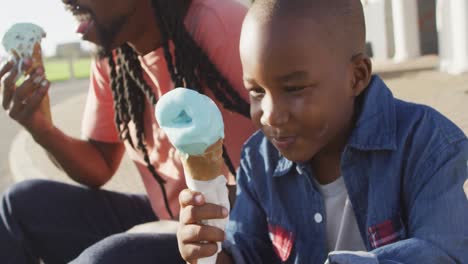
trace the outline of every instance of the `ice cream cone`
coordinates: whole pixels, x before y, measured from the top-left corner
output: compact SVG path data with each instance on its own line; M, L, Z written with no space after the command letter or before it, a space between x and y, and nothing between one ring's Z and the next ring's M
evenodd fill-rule
M190 177L195 180L204 181L208 181L214 179L222 174L222 167L224 162L222 157L223 149L223 139L219 139L219 140L209 147L206 150L202 155L193 155L183 156L181 159L183 164L184 172L186 177Z
M42 51L40 43L37 42L34 44L32 56L31 58L32 60L32 65L25 71L25 75L28 75L32 73L32 72L40 67L44 67L43 62L42 55Z
M41 67L44 69L43 57L42 56L41 41L46 35L45 31L37 25L30 23L17 23L12 26L5 34L2 39L2 43L5 48L14 58L19 67L18 71L24 73L24 77L30 75L36 70ZM51 117L49 97L50 96L46 95L45 96L41 103L40 109L44 114L47 119L51 121ZM24 69L22 62L25 58L29 58L33 61L29 67ZM17 78L21 77L19 73ZM42 83L40 84L44 85L47 83Z
M29 68L25 70L25 75L29 75L37 69L41 67L44 69L44 64L42 56L42 49L40 43L36 42L33 48L33 51L31 59L32 59L32 64ZM47 94L42 101L40 107L41 111L44 113L46 118L50 121L52 121L51 117L50 104L49 95Z

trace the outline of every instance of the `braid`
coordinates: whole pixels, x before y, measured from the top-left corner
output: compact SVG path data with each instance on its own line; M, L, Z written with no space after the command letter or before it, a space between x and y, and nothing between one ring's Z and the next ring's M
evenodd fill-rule
M150 160L149 155L144 140L144 115L146 103L146 98L145 91L150 91L151 89L146 83L143 78L143 72L141 66L135 53L128 45L124 45L121 47L123 62L122 68L125 69L124 82L124 86L127 87L126 93L127 92L129 103L129 112L131 119L135 123L137 143L137 149L143 153L144 160L148 169L159 185L161 189L166 209L168 212L171 218L175 218L170 208L166 190L164 185L165 181L156 171ZM148 92L151 94L149 98L153 101L156 101L155 97L152 92Z
M168 70L170 74L172 80L173 80L175 87L180 87L181 84L179 82L177 73L173 63L173 59L172 55L170 51L170 48L168 32L165 30L160 30L161 34L161 43L163 50L166 62L168 66ZM157 14L156 10L159 8L155 2L154 1L152 2L155 15L155 16L161 28L166 28L168 27L165 22L165 21L162 17L162 16L157 15Z
M249 118L249 105L223 76L205 53L193 39L185 27L183 19L181 1L169 0L152 0L153 9L161 34L161 44L171 79L176 87L186 87L204 93L203 87L207 87L224 108L238 113ZM120 136L123 141L127 140L134 149L135 147L129 132L128 124L131 120L135 125L137 142L136 147L142 153L147 167L161 188L166 209L172 219L174 216L170 208L165 187L165 181L156 171L150 160L147 148L144 139L144 113L147 100L153 105L157 104L157 99L151 88L144 79L141 65L136 53L127 43L116 49L115 59L112 54L108 56L110 71L112 93L114 98L115 120ZM235 175L235 169L223 145L223 157L227 166L232 174ZM175 45L174 54L171 53L171 44Z
M108 56L108 60L111 70L110 74L111 78L111 83L112 93L114 98L115 118L114 116L115 121L121 140L128 140L129 144L134 147L132 139L129 133L128 124L129 120L127 108L127 102L125 99L125 88L122 82L123 77L121 69L117 71L115 62L112 54ZM120 59L118 55L118 63L120 63Z
M183 16L180 11L182 9L178 1L170 1L152 0L154 12L159 24L162 37L167 37L173 41L175 48L175 57L176 65L186 65L173 70L172 55L168 60L168 55L167 57L169 73L173 72L176 76L171 76L176 85L181 82L187 84L194 83L198 91L203 92L200 80L203 80L218 101L227 109L238 113L249 118L249 105L222 75L208 57L193 39L186 29L182 20ZM192 79L188 79L190 76L196 76Z
M108 56L108 60L110 67L111 87L113 97L118 101L121 99L119 97L120 95L118 91L120 83L119 78L117 75L116 67L114 59L112 55ZM114 105L115 111L115 115L114 120L117 125L117 128L120 134L121 131L121 126L120 128L121 120L121 109L120 104L116 102Z
M152 89L145 81L143 77L143 70L139 61L137 55L133 50L128 44L123 44L122 49L126 55L126 63L124 64L124 68L129 75L136 84L150 101L152 105L156 105L157 101L156 97L152 91Z

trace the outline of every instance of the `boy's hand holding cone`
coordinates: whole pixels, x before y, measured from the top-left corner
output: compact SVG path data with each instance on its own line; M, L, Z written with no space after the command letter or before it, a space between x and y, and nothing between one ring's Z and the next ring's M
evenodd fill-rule
M229 210L230 206L228 196L228 190L226 186L227 181L224 175L222 175L224 126L221 113L214 102L209 98L192 90L181 88L177 88L162 96L158 102L155 110L156 118L160 126L165 132L171 142L180 153L185 175L187 186L193 191L203 193L206 203L220 205ZM227 222L227 218L222 219L211 219L203 220L198 224L203 224L216 227L223 230ZM217 254L208 257L201 258L196 262L199 264L216 264ZM200 243L212 243L217 242L218 246L218 253L221 249L220 241L211 241L205 240Z

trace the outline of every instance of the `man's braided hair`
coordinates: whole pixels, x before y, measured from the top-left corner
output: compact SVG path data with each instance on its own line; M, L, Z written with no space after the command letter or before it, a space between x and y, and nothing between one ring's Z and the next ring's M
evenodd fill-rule
M236 112L249 118L249 105L223 76L193 39L184 26L182 9L180 1L152 0L153 9L161 34L161 43L171 78L176 87L186 87L202 93L205 85L225 109ZM137 54L127 43L114 50L114 54L107 55L110 67L111 84L114 101L115 119L121 139L128 141L131 146L142 152L147 167L161 188L166 209L172 219L174 216L170 208L164 185L165 181L156 171L150 161L144 138L144 120L145 104L147 99L153 105L157 104L157 99L151 88L145 81L143 77L143 71ZM223 158L230 171L235 175L235 169L223 145ZM135 124L137 141L133 142L130 136L128 124L131 120ZM170 51L170 40L174 46L174 55Z

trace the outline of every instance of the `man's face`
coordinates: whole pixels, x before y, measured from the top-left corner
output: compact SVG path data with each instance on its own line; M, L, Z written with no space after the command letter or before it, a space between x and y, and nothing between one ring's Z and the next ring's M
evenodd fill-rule
M126 26L130 18L135 12L135 1L123 0L62 0L67 7L78 20L77 33L81 34L84 39L94 43L104 49L108 51L117 46L122 44L127 41L126 37L132 33L127 33Z
M341 45L331 45L326 32L318 25L306 19L294 18L284 18L277 22L260 22L253 16L248 16L242 30L240 49L245 87L249 90L251 103L251 118L273 144L287 159L298 162L310 161L317 153L336 143L352 120L354 98L351 87L352 66L349 59L344 56L345 52L333 48Z

